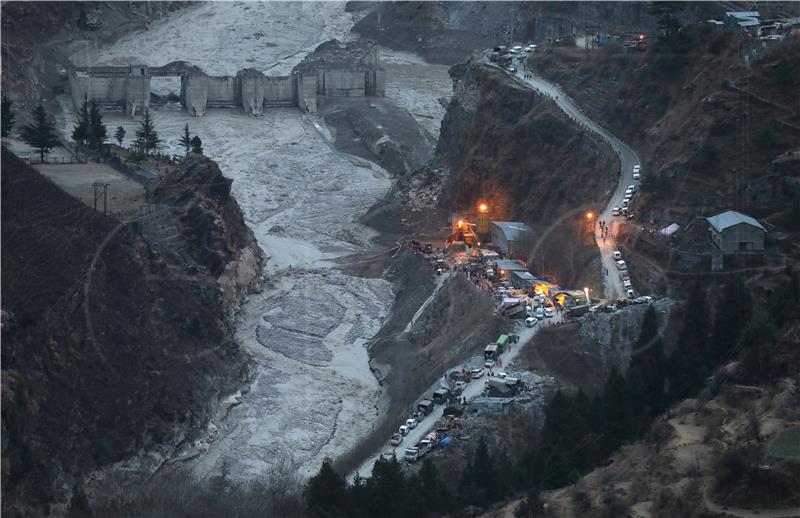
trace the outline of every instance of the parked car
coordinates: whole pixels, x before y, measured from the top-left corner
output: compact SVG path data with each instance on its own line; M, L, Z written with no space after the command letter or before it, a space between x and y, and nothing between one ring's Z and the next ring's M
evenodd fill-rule
M495 361L493 360L486 360L484 363L484 367L488 369L493 368L495 364Z
M641 176L639 172L634 172L633 175L633 179L636 180L640 180Z
M407 426L411 429L412 429L416 428L418 423L416 419L414 418L408 418L406 422L406 426Z
M483 376L485 372L484 368L475 368L477 369L472 369L471 374L472 374L472 378L479 378Z
M628 186L628 189L634 192L637 190L637 186L634 184L632 184Z
M618 207L613 207L612 210L612 216L619 216L621 211L622 210Z
M617 251L613 251L612 254L613 259L616 260L620 260L622 259L622 255L621 252Z
M626 198L627 199L624 199L622 203L624 207L628 207L630 204L630 199ZM617 215L619 215L618 213Z
M499 372L494 376L502 379L507 377L507 373L505 372Z
M541 320L545 318L545 314L543 308L540 307L536 309L535 316L537 319Z
M632 188L630 187L628 187L625 192L626 197L634 192Z
M634 298L634 303L639 304L647 304L651 302L652 302L653 298L650 296L641 296L635 299Z
M624 288L628 289L632 289L632 284L630 280L628 279L626 280L624 280L623 283Z
M526 318L525 325L530 328L535 326L538 321L536 317L531 316Z
M625 270L627 269L627 265L625 261L623 260L618 260L617 262L616 260L616 265L619 270Z
M509 65L506 69L508 72L515 73L517 72L517 67L513 65Z
M410 428L406 425L404 424L399 427L399 433L403 436L407 436L410 430Z
M403 436L399 433L396 433L391 436L391 440L390 441L391 445L396 446L401 444L403 440Z
M388 451L381 453L381 458L384 460L390 460L394 459L396 455L394 451Z
M633 166L633 173L639 173L641 170L641 166L638 164Z
M544 310L545 317L550 318L554 316L555 312L554 308L549 306Z
M635 298L635 293L633 289L628 289L626 293L627 293L627 297L632 300Z

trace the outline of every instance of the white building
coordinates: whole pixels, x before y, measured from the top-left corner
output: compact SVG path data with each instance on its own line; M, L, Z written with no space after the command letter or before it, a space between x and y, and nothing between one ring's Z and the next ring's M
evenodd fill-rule
M754 218L738 212L730 210L705 219L709 222L712 242L720 249L727 253L733 253L741 251L757 251L764 250L764 244L766 229Z

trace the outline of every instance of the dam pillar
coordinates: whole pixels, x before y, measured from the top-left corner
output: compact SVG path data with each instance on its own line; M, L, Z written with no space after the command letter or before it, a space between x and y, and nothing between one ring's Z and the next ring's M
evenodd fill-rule
M181 87L181 100L188 113L194 116L201 116L205 115L208 101L208 77L200 73L193 73L182 76Z
M147 65L130 65L125 87L125 100L126 112L129 117L135 117L137 113L149 110L150 94L150 78Z
M261 116L262 114L265 96L265 77L263 73L257 70L249 69L240 71L237 75L238 77L238 96L242 107L246 113L256 116Z

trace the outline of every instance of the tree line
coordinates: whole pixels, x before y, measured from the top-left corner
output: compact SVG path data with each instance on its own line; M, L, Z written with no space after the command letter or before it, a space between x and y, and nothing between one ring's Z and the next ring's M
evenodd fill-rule
M95 100L85 96L77 113L77 118L70 137L80 148L96 152L102 150L109 137L107 128L103 122L103 117ZM39 153L42 162L59 143L54 121L41 104L31 111L32 123L22 127L19 132L21 139ZM159 135L149 111L145 111L143 119L139 123L130 151L129 160L139 165L150 155L156 152L163 142ZM13 104L7 97L2 96L2 137L10 135L16 120ZM190 152L203 154L202 141L198 135L190 136L188 122L179 142L187 154ZM127 132L123 126L118 126L115 130L113 137L120 148L124 149L123 143Z

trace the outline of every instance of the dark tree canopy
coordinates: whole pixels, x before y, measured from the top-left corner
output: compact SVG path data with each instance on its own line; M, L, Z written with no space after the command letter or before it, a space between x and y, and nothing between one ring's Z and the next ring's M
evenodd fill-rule
M44 162L44 158L59 142L54 129L54 125L41 104L32 111L33 123L23 127L21 131L21 136L24 141L39 152L41 161Z

